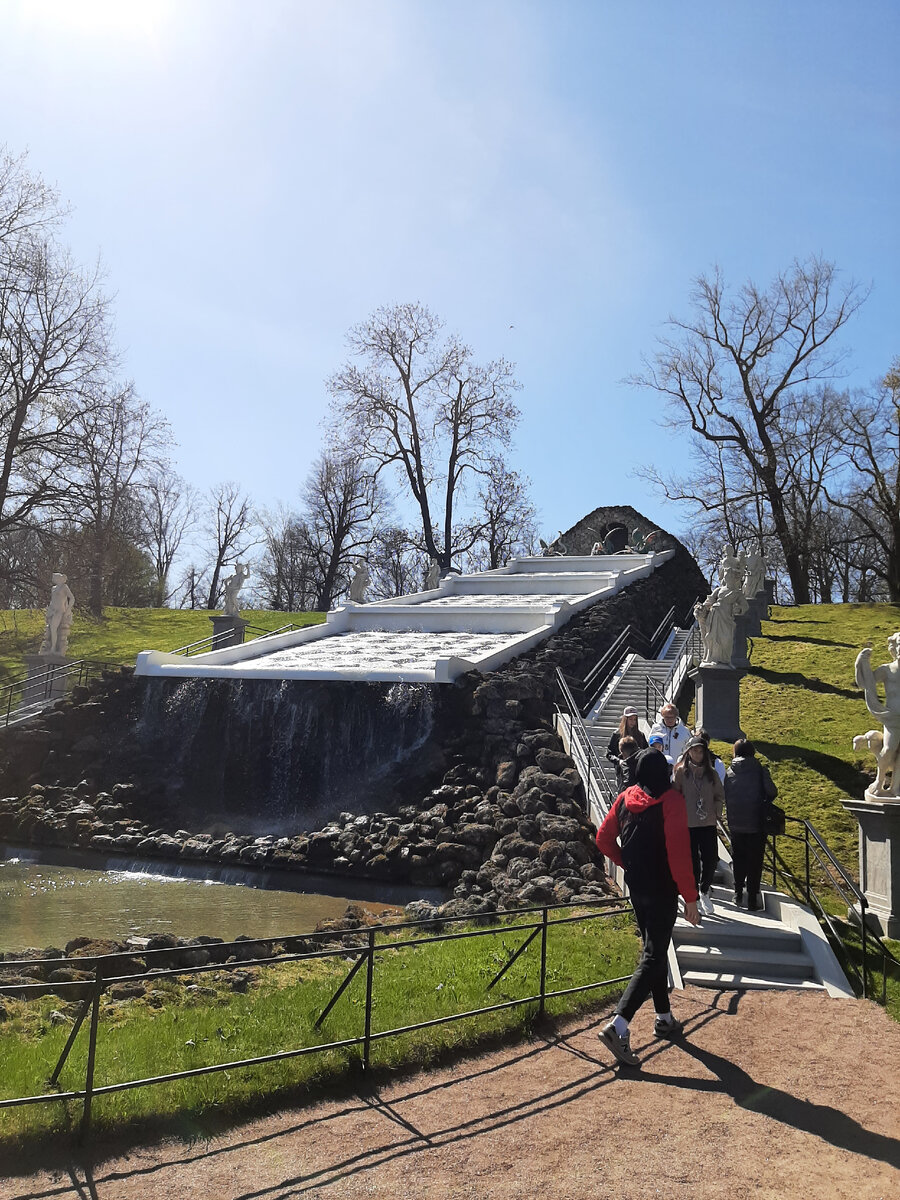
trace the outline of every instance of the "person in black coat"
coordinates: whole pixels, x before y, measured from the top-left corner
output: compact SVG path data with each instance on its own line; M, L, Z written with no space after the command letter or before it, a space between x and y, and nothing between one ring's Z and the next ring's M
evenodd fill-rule
M778 793L767 768L756 759L754 744L746 739L739 739L733 746L734 758L726 773L724 786L726 814L733 859L735 905L741 905L745 882L747 887L747 907L750 912L762 908L760 887L766 839L764 828L765 805L772 802Z
M629 736L635 740L639 750L647 749L648 745L646 737L638 727L638 710L632 706L627 706L623 711L622 717L616 730L611 734L608 744L606 756L608 760L615 763L620 756L619 742L622 737Z

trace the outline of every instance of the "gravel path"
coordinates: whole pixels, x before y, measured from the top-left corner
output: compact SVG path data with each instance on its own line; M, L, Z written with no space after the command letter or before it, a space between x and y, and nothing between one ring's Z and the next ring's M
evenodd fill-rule
M662 1197L666 1200L795 1197L863 1200L900 1197L900 1026L865 1001L831 1001L818 994L713 992L693 988L673 997L675 1009L688 1023L683 1044L655 1042L650 1012L638 1014L632 1040L645 1061L640 1072L615 1069L595 1036L603 1018L587 1016L523 1045L510 1047L442 1069L383 1083L370 1094L320 1104L243 1125L208 1143L171 1142L54 1174L0 1179L2 1200L279 1200L310 1196L341 1200L373 1196L404 1200L593 1200Z

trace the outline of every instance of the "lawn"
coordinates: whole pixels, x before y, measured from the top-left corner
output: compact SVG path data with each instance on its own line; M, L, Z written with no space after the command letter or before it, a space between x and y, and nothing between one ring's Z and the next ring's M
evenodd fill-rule
M156 609L134 609L110 607L105 609L102 620L96 621L81 609L76 611L67 653L72 660L83 658L132 665L141 650L172 650L212 635L211 614L206 610ZM0 610L0 682L13 680L25 674L23 655L38 651L44 629L44 610ZM245 610L242 615L252 626L271 631L290 623L297 625L315 624L324 620L324 613L288 613L263 610ZM249 628L247 638L255 634Z
M750 670L741 683L741 725L768 766L780 792L778 802L790 816L810 819L843 866L858 880L858 823L839 803L842 796L860 796L874 777L874 756L853 750L853 736L881 725L869 712L854 679L854 662L862 646L871 645L873 666L890 659L886 638L900 628L900 608L894 605L849 605L774 607L760 637L753 639ZM795 873L803 875L803 847L783 837L778 840L779 853ZM900 977L896 968L889 967L886 988L887 1009L900 1020ZM847 905L835 890L821 889L820 900L834 916L846 915ZM876 991L881 995L883 960L879 951L870 951L869 966ZM858 967L862 958L858 936L846 925L849 953ZM727 764L732 748L724 742L713 746ZM813 862L814 879L825 879ZM896 955L898 943L888 943Z
M332 958L241 967L240 974L252 980L245 995L232 990L232 974L219 968L207 973L148 980L144 997L125 1000L105 995L101 1003L95 1086L357 1037L363 1033L366 989L365 969L359 971L319 1029L314 1024L355 959L341 954ZM538 912L481 928L495 931L489 935L402 947L393 943L423 936L419 930L378 933L373 980L372 1033L533 995L539 991L540 935L534 940L493 988L491 982L528 936L514 926L541 920ZM361 1048L351 1047L125 1091L94 1100L94 1128L120 1131L175 1119L184 1127L199 1129L204 1119L235 1118L259 1105L299 1096L311 1086L340 1081L360 1062ZM0 1027L0 1098L46 1093L48 1079L67 1039L78 1004L50 996L30 1002L1 997L7 1018ZM636 961L638 944L631 915L591 917L581 908L570 923L548 927L546 985L548 991L629 975ZM474 1049L488 1040L527 1033L538 1008L532 1003L452 1023L433 1026L372 1043L372 1067L394 1070L438 1061L448 1053ZM0 1154L63 1132L80 1120L81 1103L70 1102L5 1109L0 1127ZM614 985L547 1001L547 1014L557 1016L600 1004L622 989ZM59 1081L62 1090L84 1087L89 1022L84 1023ZM571 915L559 909L550 918Z
M873 665L890 659L885 639L900 627L900 608L892 605L850 605L772 607L770 620L763 622L763 636L753 639L750 670L741 683L741 726L755 744L761 760L767 763L779 790L779 802L789 815L811 820L844 865L856 872L858 863L857 823L840 805L840 796L860 796L874 775L873 756L853 750L852 737L880 724L869 713L854 680L854 663L859 650L866 644L873 646ZM731 758L731 745L714 742L715 749L727 764Z

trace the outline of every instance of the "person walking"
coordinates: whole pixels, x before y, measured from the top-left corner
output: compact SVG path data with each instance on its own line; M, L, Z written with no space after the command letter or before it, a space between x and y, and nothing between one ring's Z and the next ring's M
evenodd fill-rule
M642 950L639 962L610 1022L597 1035L620 1064L637 1068L641 1062L630 1046L630 1022L645 1000L652 995L655 1011L654 1033L661 1038L678 1037L684 1026L672 1015L668 989L667 953L677 915L679 892L685 900L685 918L692 924L698 924L697 893L691 861L690 844L683 796L670 787L668 763L660 752L650 749L640 753L636 770L636 783L617 798L596 834L596 847L604 855L622 867L642 939Z
M673 785L685 798L694 874L699 890L698 908L702 915L709 916L715 912L710 892L718 860L718 844L717 821L722 818L724 799L724 787L715 770L708 747L702 737L694 736L688 743L675 769Z
M702 738L708 749L713 766L722 783L724 784L726 770L725 765L719 756L712 750L710 742L711 740L708 731L701 727L695 728L693 736Z
M639 715L637 709L632 706L627 706L624 710L617 729L613 731L609 739L606 756L609 761L615 762L620 756L620 739L626 736L633 738L641 750L646 749L648 744L645 736L638 725Z
M660 708L660 718L651 728L649 738L657 736L662 739L664 753L670 757L673 763L678 760L692 735L687 726L681 721L676 706L670 702Z
M736 905L741 906L745 882L747 889L747 910L756 911L762 908L760 886L766 839L764 828L765 805L777 798L778 792L767 768L756 759L754 744L747 739L739 739L733 744L734 757L727 771L724 786L726 815L732 850L734 878L734 900Z
M617 795L636 782L636 771L640 748L636 740L632 737L625 735L620 739L618 747L620 756L615 760L617 783Z

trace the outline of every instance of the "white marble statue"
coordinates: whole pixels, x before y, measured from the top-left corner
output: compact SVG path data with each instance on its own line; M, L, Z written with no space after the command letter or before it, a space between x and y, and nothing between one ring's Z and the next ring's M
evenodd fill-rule
M726 545L723 549L722 556L719 563L719 572L720 586L724 585L733 590L743 591L743 580L745 572L745 560L743 555L736 551L732 545Z
M50 601L45 613L46 622L44 636L39 653L65 655L73 618L74 604L74 596L67 584L67 576L63 573L53 573L52 578L52 585Z
M362 604L366 603L366 596L367 590L370 580L370 575L367 563L363 560L361 560L353 577L350 584L348 596L353 603Z
M244 583L250 574L250 567L237 561L235 565L234 574L225 580L223 585L224 591L224 599L223 616L239 617L238 595Z
M883 721L883 734L874 729L854 738L854 748L858 750L864 745L876 755L877 775L875 783L869 791L885 798L900 798L900 771L896 768L900 755L900 632L896 632L888 640L892 661L873 669L870 661L871 647L864 647L857 657L855 665L855 679L858 686L863 689L866 706L871 714ZM880 699L877 688L879 683L884 685L884 703Z
M441 576L441 569L440 564L437 559L432 558L425 579L425 586L426 590L432 590L437 589Z
M743 588L744 594L748 599L752 599L760 592L764 591L765 562L760 549L752 549L744 555L745 571Z
M699 624L703 649L702 665L731 666L736 618L749 611L749 604L741 589L741 576L735 576L736 568L729 564L723 572L722 582L704 601L695 605L694 614Z

